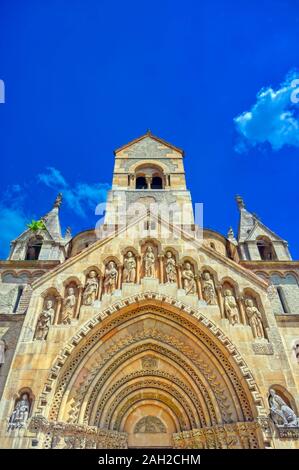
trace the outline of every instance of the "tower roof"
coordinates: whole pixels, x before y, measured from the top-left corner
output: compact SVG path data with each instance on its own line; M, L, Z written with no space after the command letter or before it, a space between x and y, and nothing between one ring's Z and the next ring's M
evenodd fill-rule
M164 145L175 151L179 152L183 157L184 155L184 150L183 150L156 136L154 136L151 132L149 128L146 133L143 135L137 138L132 140L126 144L114 150L114 155L136 143L146 138L150 138L155 141Z

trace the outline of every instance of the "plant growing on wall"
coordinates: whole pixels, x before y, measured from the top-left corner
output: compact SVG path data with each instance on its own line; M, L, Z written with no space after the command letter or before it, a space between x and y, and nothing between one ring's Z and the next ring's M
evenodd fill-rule
M40 230L45 230L46 227L45 226L44 222L41 220L35 221L37 220L32 220L27 226L31 231L36 232Z

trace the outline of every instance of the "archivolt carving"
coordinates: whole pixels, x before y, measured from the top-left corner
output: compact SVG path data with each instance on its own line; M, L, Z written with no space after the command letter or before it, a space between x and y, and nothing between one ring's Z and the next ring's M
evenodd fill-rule
M169 392L173 398L174 397L184 410L192 423L192 428L197 426L196 422L198 421L194 415L194 409L191 408L186 397L170 384L161 382L158 378L152 377L128 385L117 394L116 391L121 384L117 383L106 393L110 397L114 392L115 396L112 405L109 409L105 419L105 428L110 429L110 423L115 411L122 402L126 396L137 390L150 388L154 388L160 391ZM104 398L100 403L96 417L96 424L99 426L101 415L106 401ZM181 427L183 429L188 429L188 426L183 417L180 421ZM119 430L115 423L113 430ZM142 393L142 397L145 397L146 393ZM126 384L126 379L121 382ZM181 412L177 417L182 416ZM127 400L125 405L127 410ZM150 396L156 396L155 394Z
M252 419L252 411L245 393L236 372L231 363L224 355L217 343L221 342L236 363L240 372L246 380L258 412L260 416L266 414L261 397L258 392L257 387L247 366L232 343L214 323L205 317L198 311L176 300L164 295L150 292L136 295L124 300L116 302L107 309L99 313L92 319L87 322L73 338L56 361L53 367L40 400L39 410L42 411L47 401L47 395L52 389L62 367L64 368L58 383L56 390L51 413L51 417L56 415L60 405L61 400L70 378L73 374L75 369L86 354L100 339L106 333L127 320L132 316L142 315L145 311L151 311L169 318L174 322L192 331L210 350L212 355L218 358L225 370L242 404L241 408L245 415L245 419ZM214 389L217 388L216 378L211 371L205 370L205 364L201 364L202 360L198 357L196 365L204 371ZM122 315L114 315L93 333L92 329L104 319L123 308ZM185 312L198 319L198 327L194 322L190 322L186 316L180 313ZM83 337L87 335L91 333L82 347L77 347ZM160 302L168 304L168 308L162 308ZM174 345L178 340L172 338L170 343ZM219 388L219 397L224 393ZM185 349L184 354L192 352ZM176 347L183 346L178 343ZM131 311L134 305L134 312ZM209 331L212 337L208 335ZM216 337L218 341L214 342Z
M140 344L132 349L127 351L115 362L115 356L116 348L114 347L104 356L100 367L108 362L112 357L113 360L106 370L102 372L97 383L93 389L87 404L84 415L84 422L88 424L91 414L91 409L93 409L95 400L101 388L108 378L120 365L125 359L129 359L134 357L141 352L148 350L155 351L166 357L167 357L178 363L193 379L203 397L205 403L209 411L212 423L217 423L217 417L212 400L205 386L196 372L184 359L179 357L168 349L154 343ZM99 370L98 366L90 377L90 381L80 391L80 396L75 396L76 407L72 411L72 422L76 419L83 400L87 393L87 389L95 376ZM189 389L185 383L183 384L175 377L169 376L173 382L187 391L191 399L198 401L191 389ZM142 336L139 333L135 338L131 336L127 338L127 344L143 339L152 338L148 335L152 332L144 332ZM201 422L206 425L206 419L200 405L198 411L200 415ZM163 371L154 373L156 375L168 377ZM152 370L146 370L143 375L153 375Z

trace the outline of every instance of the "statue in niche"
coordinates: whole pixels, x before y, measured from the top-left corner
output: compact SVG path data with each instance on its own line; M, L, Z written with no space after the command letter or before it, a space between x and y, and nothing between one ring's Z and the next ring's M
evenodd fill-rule
M240 323L239 313L236 300L231 290L227 288L224 292L224 310L227 317L231 325L236 325L234 324Z
M195 276L191 266L191 263L187 262L186 262L183 269L182 273L183 287L185 290L186 295L195 295L196 293L196 287Z
M152 246L148 246L145 253L144 258L144 269L145 277L154 278L155 276L155 257Z
M105 271L104 288L104 293L107 294L111 294L116 290L117 286L118 272L116 268L116 265L114 261L110 261L107 266Z
M27 393L23 393L21 398L17 401L14 409L10 417L8 426L8 430L19 429L24 427L27 421L29 415L30 407L30 403L29 398Z
M169 250L166 254L166 260L165 264L166 278L167 283L171 284L172 283L176 283L177 281L176 261L175 260L171 252Z
M61 323L64 324L70 324L72 319L73 319L75 314L76 300L75 289L72 287L68 287L67 290L67 295L63 303L62 318Z
M83 294L83 305L88 306L92 305L96 299L97 294L98 290L99 280L98 282L97 271L93 270L89 272Z
M207 271L205 272L204 272L202 276L203 282L202 286L203 296L204 299L208 305L217 305L217 298L214 283L209 272Z
M123 281L123 282L128 283L133 283L135 282L136 274L136 261L134 256L132 252L128 250L128 252L124 259Z
M35 337L36 340L46 340L50 326L53 321L54 315L54 304L52 299L46 299L44 308L43 309L38 319L36 328Z
M271 418L275 424L279 427L299 427L299 419L296 415L292 408L288 406L282 398L276 393L274 389L269 389L270 397L269 395L270 414Z
M248 318L249 324L251 327L254 338L264 338L264 332L262 320L262 314L254 304L253 300L251 298L247 298L246 300L245 298L246 313Z

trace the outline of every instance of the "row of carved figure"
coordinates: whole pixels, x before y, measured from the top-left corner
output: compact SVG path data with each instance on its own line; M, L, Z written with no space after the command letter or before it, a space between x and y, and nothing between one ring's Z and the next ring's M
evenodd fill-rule
M131 250L125 256L122 270L116 265L115 261L109 261L105 267L103 280L93 268L89 271L83 291L78 292L76 285L67 285L65 296L59 308L59 316L55 311L54 299L46 298L43 309L38 320L35 337L37 339L45 339L51 323L69 324L79 316L80 305L91 306L104 295L111 295L116 289L121 288L120 277L122 272L122 283L137 283L137 265L136 258ZM252 298L245 298L244 302L246 318L240 318L240 308L243 308L237 300L232 287L222 289L222 298L220 299L219 288L217 293L214 280L209 271L204 271L200 277L196 275L192 265L188 260L179 268L172 252L167 250L161 270L165 269L166 284L174 284L184 289L186 295L197 295L208 305L219 305L223 310L223 316L228 319L231 325L248 322L252 329L254 338L265 338L262 315L255 302ZM145 278L156 278L156 258L153 248L149 245L146 249L143 258L143 272ZM162 256L159 261L163 263Z
M275 390L271 388L269 392L269 399L268 397L270 412L270 417L277 427L299 427L299 419L294 411L281 396L277 394ZM32 403L28 393L22 393L20 398L16 402L12 413L9 419L8 429L10 430L24 428L30 413Z

